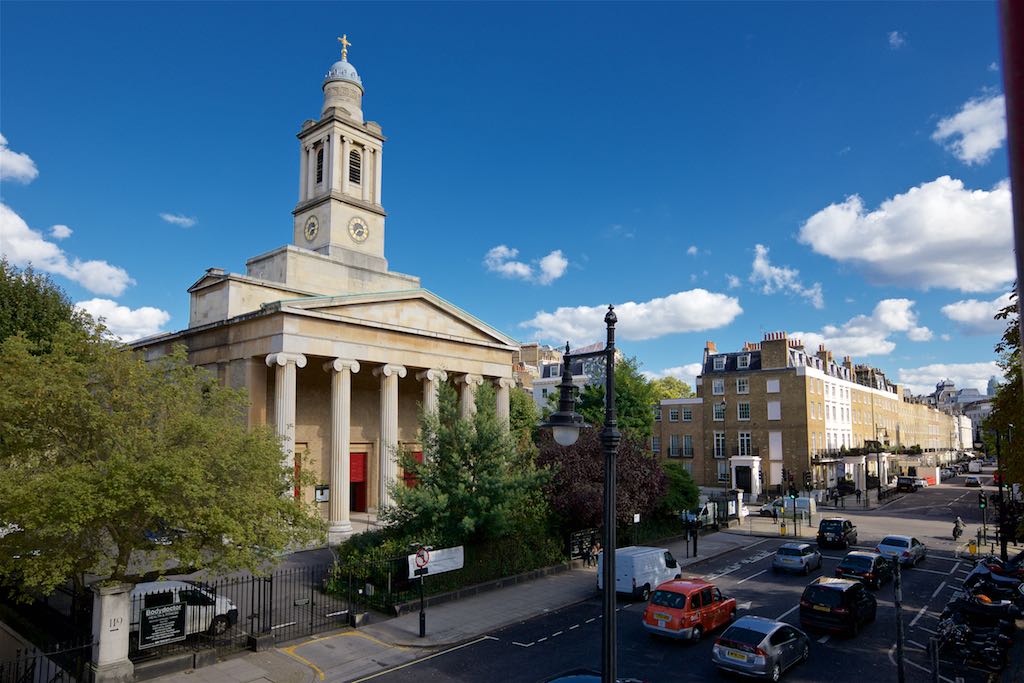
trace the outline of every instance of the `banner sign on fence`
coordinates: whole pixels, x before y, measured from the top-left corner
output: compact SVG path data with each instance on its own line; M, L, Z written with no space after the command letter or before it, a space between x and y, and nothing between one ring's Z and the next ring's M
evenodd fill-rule
M569 551L570 559L583 559L589 555L591 549L598 540L599 529L591 528L572 532L570 536Z
M408 555L409 577L438 574L464 568L464 546L458 546L452 548L424 550L416 554Z
M185 640L185 604L181 602L150 608L141 609L141 620L139 634L139 650Z

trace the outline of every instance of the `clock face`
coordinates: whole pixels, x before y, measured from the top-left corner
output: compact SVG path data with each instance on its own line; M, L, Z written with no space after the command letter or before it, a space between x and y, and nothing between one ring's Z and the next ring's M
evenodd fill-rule
M313 241L317 234L319 229L318 221L316 216L310 216L307 220L304 227L304 234L307 241Z
M365 241L369 234L369 230L365 220L359 216L351 218L348 227L351 238L357 243L361 243Z

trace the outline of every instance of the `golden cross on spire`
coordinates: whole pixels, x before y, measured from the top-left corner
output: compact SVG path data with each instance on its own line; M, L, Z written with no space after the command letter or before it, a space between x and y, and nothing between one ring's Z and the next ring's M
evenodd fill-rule
M347 49L351 44L347 39L347 34L343 34L343 36L337 39L342 45L342 59L347 61Z

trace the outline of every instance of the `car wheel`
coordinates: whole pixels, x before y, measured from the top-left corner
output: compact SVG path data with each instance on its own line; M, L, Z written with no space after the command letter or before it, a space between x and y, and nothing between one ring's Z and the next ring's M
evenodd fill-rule
M691 638L693 642L699 642L703 635L703 631L702 626L698 625L693 628L691 634Z
M769 677L772 681L776 682L780 680L782 673L781 667L777 662L771 670Z
M728 619L730 623L736 620L737 616L736 611L737 613L736 609L732 609L730 613Z
M223 615L218 615L213 620L209 629L209 633L212 635L217 636L223 635L230 627L230 623L227 617Z
M803 565L803 572L805 576L810 574L811 570L810 567L810 563L807 563Z
M640 599L645 602L649 600L650 594L650 588L649 584L645 584L641 590L640 595Z

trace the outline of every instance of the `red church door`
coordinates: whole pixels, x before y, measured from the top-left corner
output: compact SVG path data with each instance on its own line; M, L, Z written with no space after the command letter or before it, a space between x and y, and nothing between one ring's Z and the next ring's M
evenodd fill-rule
M352 511L361 512L365 512L367 508L367 454L364 452L354 452L350 454L350 501Z

